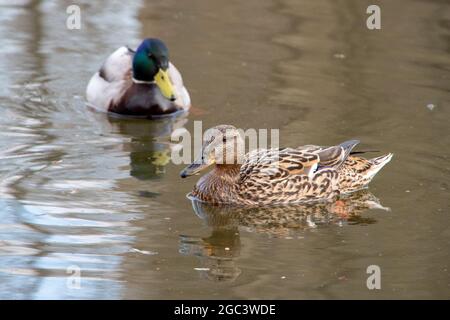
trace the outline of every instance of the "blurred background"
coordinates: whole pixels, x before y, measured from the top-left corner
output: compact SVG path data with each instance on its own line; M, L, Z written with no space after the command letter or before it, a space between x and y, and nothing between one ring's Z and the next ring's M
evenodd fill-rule
M449 254L450 236L450 127L450 1L401 0L393 1L330 0L210 1L203 0L103 1L0 1L0 219L0 299L144 298L149 299L277 299L363 298L368 299L450 298ZM362 141L361 148L395 153L394 158L372 182L369 190L341 200L340 205L240 211L204 207L185 198L198 178L178 179L181 167L170 163L170 133L181 126L191 131L194 120L202 120L204 129L224 122L240 128L280 128L280 145L289 146L308 144L331 145L355 137ZM122 45L136 47L146 37L158 37L168 45L172 61L182 74L194 106L187 116L161 121L118 119L86 108L84 90L90 78L109 54ZM381 30L366 29L366 8L372 3L381 7ZM66 29L67 7L75 3L81 7L81 30ZM367 290L367 266L380 266L382 290ZM71 265L81 270L81 289L68 287Z

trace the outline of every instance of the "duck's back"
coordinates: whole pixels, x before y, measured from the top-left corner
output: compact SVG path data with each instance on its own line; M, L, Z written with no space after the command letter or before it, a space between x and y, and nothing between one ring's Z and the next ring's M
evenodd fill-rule
M320 159L319 155L310 151L310 148L304 147L300 149L287 148L283 149L256 150L248 154L241 168L239 182L239 196L242 200L242 202L254 204L280 204L315 201L319 199L333 198L339 193L338 188L338 173L335 167L326 167L320 168Z

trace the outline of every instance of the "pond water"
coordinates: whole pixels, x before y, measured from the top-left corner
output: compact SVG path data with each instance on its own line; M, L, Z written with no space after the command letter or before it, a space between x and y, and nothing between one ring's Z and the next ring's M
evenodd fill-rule
M365 27L367 0L340 0L300 1L296 0L248 1L156 1L147 2L81 1L82 29L73 31L65 28L67 1L20 1L16 6L0 0L0 250L0 299L144 298L149 299L213 298L233 299L414 298L450 298L450 3L446 1L380 1L383 29L371 31ZM239 211L213 208L195 203L185 197L198 178L179 179L180 166L170 162L170 133L176 128L192 129L194 120L202 120L204 129L224 122L240 128L280 128L280 143L289 147L306 144L332 145L354 137L362 141L361 148L395 153L394 158L371 183L370 189L343 199L338 204ZM85 104L84 91L90 77L108 54L124 43L135 48L144 37L159 37L168 44L172 60L182 73L194 105L188 116L161 121L118 119L90 110ZM381 269L381 290L368 290L366 269L373 264ZM73 269L81 272L81 289L68 285Z

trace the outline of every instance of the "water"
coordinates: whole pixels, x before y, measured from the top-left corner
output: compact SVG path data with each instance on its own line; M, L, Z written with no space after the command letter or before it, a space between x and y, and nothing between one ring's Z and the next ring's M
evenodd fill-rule
M123 4L119 1L81 2L82 30L66 30L66 4L58 1L23 1L23 5L0 4L0 245L0 298L12 299L75 298L296 298L450 298L449 254L450 102L450 9L448 1L379 1L382 12L382 31L370 31L365 28L367 1L296 1L292 0L220 2L170 0ZM204 129L224 122L243 128L280 128L281 145L334 144L353 137L362 140L361 147L396 153L393 160L372 183L370 189L330 206L265 209L237 212L225 207L220 210L190 202L186 197L197 177L181 180L178 175L182 167L170 163L170 132L179 126L192 130L194 120L202 120ZM104 58L120 45L136 46L142 38L154 35L165 40L191 94L194 106L187 117L163 121L115 119L86 108L83 93L88 80ZM381 269L382 290L367 290L367 266L378 265ZM81 269L81 289L70 289L70 268Z

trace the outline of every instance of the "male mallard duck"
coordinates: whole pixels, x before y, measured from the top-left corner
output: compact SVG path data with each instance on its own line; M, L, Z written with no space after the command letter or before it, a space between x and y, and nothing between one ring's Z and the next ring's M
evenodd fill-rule
M258 205L283 204L332 199L341 193L349 193L366 187L378 171L391 160L393 154L389 154L369 160L356 156L350 155L351 151L360 141L350 140L333 147L324 147L309 145L296 148L270 149L257 149L244 156L244 141L238 130L234 127L229 125L221 125L207 131L204 136L201 156L181 172L182 178L195 174L209 166L215 164L214 169L200 179L190 194L201 201L216 204Z
M122 46L108 57L98 72L93 75L87 87L86 95L88 103L98 110L133 116L144 116L149 118L172 114L178 111L187 110L190 106L190 97L183 83L181 75L174 65L169 60L169 53L165 44L160 39L145 39L135 51Z

